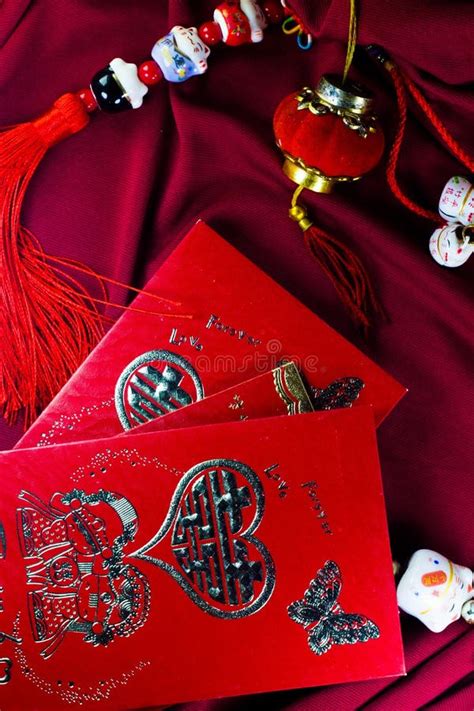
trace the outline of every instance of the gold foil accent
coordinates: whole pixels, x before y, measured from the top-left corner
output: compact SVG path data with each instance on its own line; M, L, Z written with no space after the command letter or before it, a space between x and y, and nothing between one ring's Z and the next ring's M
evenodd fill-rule
M301 158L296 158L285 152L284 151L285 160L283 167L283 172L294 182L314 192L321 193L330 193L335 185L342 182L353 182L360 179L361 176L354 177L348 176L327 176L316 167L308 167Z
M296 366L293 362L289 362L273 370L273 376L276 391L283 401L286 403L288 414L292 415L313 412L314 410L308 393L301 378L300 374Z
M315 90L305 86L296 97L298 104L298 111L308 110L316 116L324 116L330 114L338 116L348 128L356 132L363 138L367 138L369 134L377 132L376 117L368 111L372 108L372 99L367 96L358 96L348 92L336 85L337 77L332 78L334 84L330 83L326 77L323 77ZM359 92L363 94L363 90L358 88Z

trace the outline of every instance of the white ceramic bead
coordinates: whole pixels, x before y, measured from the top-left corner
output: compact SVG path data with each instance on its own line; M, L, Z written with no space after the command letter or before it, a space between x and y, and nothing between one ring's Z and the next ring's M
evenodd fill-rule
M262 41L264 36L263 30L267 27L267 22L264 14L262 10L255 0L240 0L241 8L249 21L251 30L251 37L253 44Z
M210 48L201 40L195 27L187 28L175 25L170 32L155 43L151 53L153 59L159 66L165 78L171 82L182 82L192 77L205 72L208 68L207 59L210 53Z
M116 58L111 61L109 65L118 81L123 88L131 104L133 109L141 108L143 102L143 97L148 93L148 87L139 79L137 65L126 62L120 58Z
M474 250L474 244L470 244L469 237L465 229L463 235L463 226L455 223L450 223L439 229L435 230L430 239L430 251L432 256L440 265L448 267L458 267L462 265L467 261Z
M466 602L465 602L462 608L461 614L463 619L469 624L474 624L474 599L472 599Z
M462 609L465 603L474 597L473 586L473 574L470 569L453 563L445 557L431 550L422 549L417 551L410 560L408 566L397 587L397 594L398 604L401 609L419 619L433 632L441 632L450 624L460 618Z
M180 52L187 56L194 64L196 68L196 73L203 74L208 69L207 59L210 53L210 49L200 38L196 27L186 28L179 26L174 26L171 31L174 36L176 44Z
M229 46L236 46L248 43L260 42L263 38L263 30L267 25L266 19L264 13L255 0L240 0L237 2L229 0L225 0L215 8L213 19L219 25L222 35L222 41Z
M474 186L465 178L458 176L453 176L446 184L441 195L439 205L439 212L441 216L449 222L458 222L464 225L474 224Z

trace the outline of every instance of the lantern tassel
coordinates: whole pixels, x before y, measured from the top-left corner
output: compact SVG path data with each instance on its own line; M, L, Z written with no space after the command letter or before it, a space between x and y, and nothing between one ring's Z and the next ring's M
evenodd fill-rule
M371 315L376 314L383 314L383 310L376 296L367 272L360 260L348 247L335 237L316 227L308 217L306 209L297 203L297 199L302 189L301 185L295 192L289 214L291 219L298 223L304 234L305 244L313 257L333 284L341 300L353 319L362 329L364 337L367 338L371 323Z
M0 363L0 410L10 423L14 421L19 411L24 410L25 426L31 423L40 410L48 403L77 368L103 334L101 317L93 301L82 287L73 280L65 281L47 262L44 254L35 238L20 223L20 214L28 185L42 159L50 147L88 125L89 117L79 97L73 94L65 94L56 101L50 110L39 118L0 133L0 336L1 340Z

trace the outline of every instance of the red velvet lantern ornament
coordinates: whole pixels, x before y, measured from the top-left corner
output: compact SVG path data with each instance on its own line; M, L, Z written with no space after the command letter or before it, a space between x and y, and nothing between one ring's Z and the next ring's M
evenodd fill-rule
M277 108L274 118L274 130L278 146L286 157L283 169L287 176L296 183L316 192L330 193L336 183L358 180L378 163L384 150L384 135L371 112L372 98L361 87L348 83L342 87L336 77L322 77L315 90L306 88L285 98Z
M298 186L293 197L290 217L299 224L305 235L305 240L312 254L334 284L342 300L356 320L367 330L369 323L369 312L378 308L367 274L359 259L340 241L317 228L308 217L306 209L297 203L299 195L305 188L317 193L330 193L336 184L351 182L359 179L379 162L384 150L384 135L371 112L373 101L369 92L357 85L332 76L323 76L315 89L306 88L285 98L277 108L274 118L274 131L277 143L285 158L282 171Z

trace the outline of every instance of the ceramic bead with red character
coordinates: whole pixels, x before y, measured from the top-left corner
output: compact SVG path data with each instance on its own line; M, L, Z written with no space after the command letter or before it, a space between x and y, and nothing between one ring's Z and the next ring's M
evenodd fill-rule
M450 267L457 267L463 265L469 258L474 250L474 242L471 242L473 231L464 226L457 223L451 223L434 231L430 239L430 252L436 262L443 266Z
M397 589L397 596L399 607L404 611L416 617L428 627L432 632L442 632L448 625L462 617L469 623L474 623L472 604L474 598L473 579L473 573L469 568L455 564L444 556L434 551L426 549L422 549L415 552L410 560L406 571L400 580Z
M216 7L214 14L214 20L218 25L222 34L222 41L229 46L236 46L248 43L253 43L260 42L263 38L263 31L267 25L264 13L255 0L227 0Z
M450 267L457 267L463 265L469 258L474 251L474 187L470 181L463 177L454 176L446 184L442 192L439 203L439 214L446 220L447 224L433 233L430 239L430 252L434 259L443 266Z

